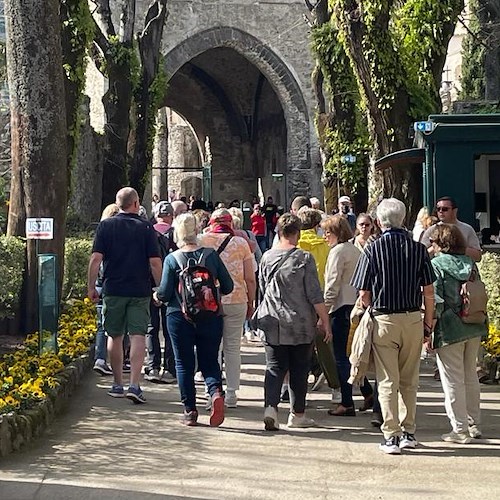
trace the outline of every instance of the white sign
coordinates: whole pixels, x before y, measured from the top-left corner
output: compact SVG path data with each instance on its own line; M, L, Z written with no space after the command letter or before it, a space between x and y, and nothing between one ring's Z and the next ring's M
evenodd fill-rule
M40 239L49 240L53 239L53 218L26 218L26 239Z

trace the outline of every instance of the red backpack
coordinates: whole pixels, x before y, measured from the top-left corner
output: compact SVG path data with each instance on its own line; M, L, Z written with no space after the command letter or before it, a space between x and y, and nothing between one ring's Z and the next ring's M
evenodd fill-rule
M203 248L201 255L197 262L194 258L188 258L185 253L179 250L172 253L180 268L177 295L185 318L192 323L196 323L212 317L219 314L221 310L221 304L218 289L214 278L211 272L205 265L206 257L215 250L208 248Z

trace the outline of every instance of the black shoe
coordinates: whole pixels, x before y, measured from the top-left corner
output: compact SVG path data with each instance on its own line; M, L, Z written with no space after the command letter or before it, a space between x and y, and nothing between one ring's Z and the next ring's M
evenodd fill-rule
M380 428L383 423L383 419L381 413L377 412L374 412L371 420L371 424L373 427Z
M281 395L280 400L283 404L284 403L290 402L289 390L285 390Z
M407 432L404 432L402 437L400 441L400 449L415 449L418 444L418 443L414 435Z

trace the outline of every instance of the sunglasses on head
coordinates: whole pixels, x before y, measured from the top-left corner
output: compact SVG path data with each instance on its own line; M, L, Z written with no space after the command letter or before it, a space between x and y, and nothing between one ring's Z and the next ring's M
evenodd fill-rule
M436 209L437 212L446 212L453 209L452 207L444 206L437 206Z

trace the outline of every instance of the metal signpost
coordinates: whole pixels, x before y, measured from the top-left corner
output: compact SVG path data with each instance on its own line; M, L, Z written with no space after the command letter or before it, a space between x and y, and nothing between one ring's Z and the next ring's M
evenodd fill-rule
M57 336L59 313L59 303L57 289L57 256L53 254L39 254L39 240L48 240L53 239L53 228L54 230L53 218L26 218L26 239L36 239L37 271L38 319L39 329L39 350L40 354L44 352L57 352Z

